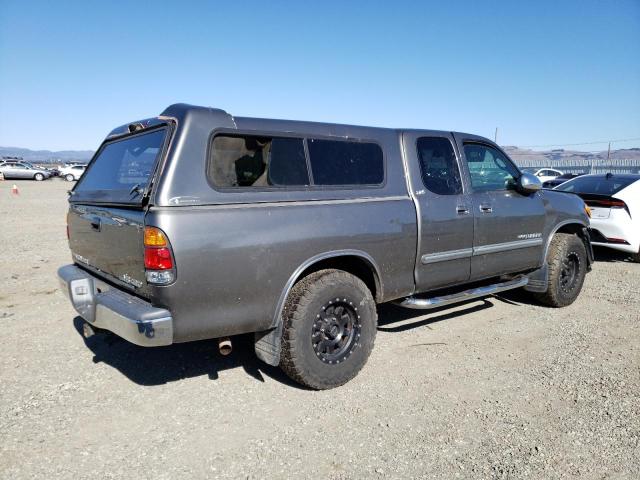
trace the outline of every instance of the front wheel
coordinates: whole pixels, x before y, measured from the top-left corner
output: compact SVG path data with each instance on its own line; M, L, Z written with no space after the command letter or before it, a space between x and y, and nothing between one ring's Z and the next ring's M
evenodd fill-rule
M547 255L547 263L549 271L547 291L535 295L540 302L553 307L563 307L572 304L578 296L582 288L587 270L588 264L587 255L584 243L576 234L557 233L552 238Z
M332 269L318 271L306 277L293 287L283 310L283 321L282 348L280 366L290 378L313 389L327 389L339 386L354 378L365 364L373 348L377 327L377 314L375 302L371 293L362 280L346 272Z
M65 177L66 181L70 182L75 180L74 176L72 174L69 174L65 175Z
M34 175L34 179L37 181L43 181L44 179L44 175L41 173L37 173Z

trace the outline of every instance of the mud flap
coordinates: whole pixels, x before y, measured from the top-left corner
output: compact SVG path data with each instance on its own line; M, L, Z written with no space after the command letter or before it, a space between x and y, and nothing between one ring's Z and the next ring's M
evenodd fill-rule
M588 262L587 271L591 271L594 260L594 254L591 242L589 228L582 228L582 234L581 238L585 246L587 254Z
M273 366L278 366L280 362L282 329L282 322L279 322L278 326L269 330L254 333L255 349L256 356L261 360L266 363Z
M530 292L536 292L543 293L547 291L548 287L548 266L545 259L544 265L540 268L528 274L529 282L523 289Z

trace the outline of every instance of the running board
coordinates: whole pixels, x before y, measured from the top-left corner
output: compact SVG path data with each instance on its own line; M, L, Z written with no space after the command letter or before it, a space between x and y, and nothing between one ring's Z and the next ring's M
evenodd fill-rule
M508 281L466 290L458 293L429 298L409 297L393 302L398 305L406 308L419 309L431 309L439 307L462 302L476 298L484 297L508 290L523 287L527 285L529 280L527 276L519 276Z

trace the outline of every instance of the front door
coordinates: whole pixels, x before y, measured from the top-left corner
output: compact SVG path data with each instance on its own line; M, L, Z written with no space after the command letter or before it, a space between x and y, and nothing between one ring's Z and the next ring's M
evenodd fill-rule
M516 190L519 171L504 152L484 140L468 139L457 136L458 145L464 156L472 190L473 216L475 221L473 252L471 263L471 280L475 280L539 267L542 262L543 238L542 238L545 221L545 210L541 193L523 194Z
M403 147L409 172L410 186L415 202L419 221L417 255L414 273L417 291L421 292L468 281L470 274L470 262L472 251L474 222L470 195L465 190L460 173L459 162L453 142L454 138L451 134L436 133L431 134L423 132L403 132Z

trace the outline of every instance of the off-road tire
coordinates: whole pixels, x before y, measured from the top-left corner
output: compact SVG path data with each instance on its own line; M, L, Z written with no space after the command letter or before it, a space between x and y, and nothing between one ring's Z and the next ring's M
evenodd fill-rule
M280 367L291 378L302 385L319 390L333 388L342 385L355 377L365 364L373 348L377 329L377 316L376 305L371 292L362 280L341 270L329 269L313 273L302 279L292 288L283 310L283 326ZM332 362L328 353L318 352L321 346L315 342L319 335L328 335L318 331L318 325L323 324L324 318L343 319L346 314L352 320L351 329L345 328L341 337L346 339L344 357ZM335 316L324 314L331 311L340 313ZM350 332L346 338L344 332ZM337 310L341 305L343 310Z
M69 174L65 175L65 180L69 182L74 181L75 179L75 178L72 174Z
M534 294L538 301L552 307L564 307L573 303L578 296L582 288L588 265L587 253L583 242L576 234L556 233L552 239L547 253L548 277L547 292Z
M44 179L44 175L41 173L36 173L34 176L34 180L37 181L43 181Z

